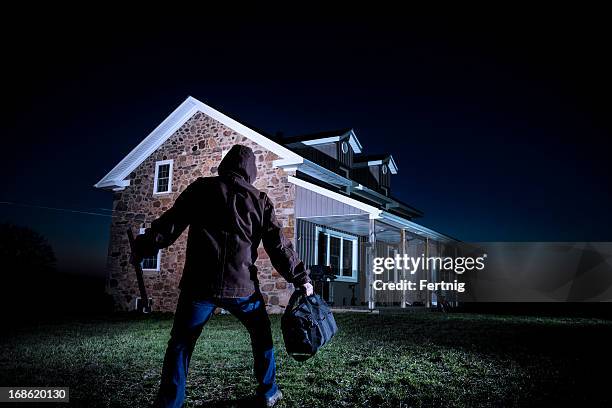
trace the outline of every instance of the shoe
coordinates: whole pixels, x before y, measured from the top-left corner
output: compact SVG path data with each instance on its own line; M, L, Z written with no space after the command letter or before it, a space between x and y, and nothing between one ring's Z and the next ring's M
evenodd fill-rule
M269 397L261 396L258 397L262 404L262 406L269 407L267 408L273 407L276 403L282 399L282 393L279 388L274 395Z

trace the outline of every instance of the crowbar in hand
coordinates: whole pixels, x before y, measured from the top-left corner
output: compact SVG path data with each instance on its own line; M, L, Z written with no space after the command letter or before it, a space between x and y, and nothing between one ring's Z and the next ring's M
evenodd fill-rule
M139 289L141 301L139 307L139 311L146 314L151 312L151 307L149 303L149 300L144 283L142 266L140 262L136 262L137 257L135 257L134 245L135 239L132 230L128 228L127 233L131 251L130 262L134 267L136 273Z

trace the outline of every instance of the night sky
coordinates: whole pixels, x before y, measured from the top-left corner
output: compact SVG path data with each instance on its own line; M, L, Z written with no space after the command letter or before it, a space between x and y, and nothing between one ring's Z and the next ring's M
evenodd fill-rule
M56 252L61 270L101 276L104 268L110 223L111 192L96 191L92 186L185 99L189 94L241 121L268 132L289 135L353 127L366 153L392 152L400 171L392 180L393 195L426 212L420 223L465 241L612 241L610 150L608 143L612 128L609 118L612 65L608 62L610 30L602 12L554 14L548 12L527 16L495 13L486 18L418 16L395 19L336 18L318 22L236 18L226 21L201 14L192 19L153 19L137 27L130 18L99 23L30 18L21 29L33 34L28 39L6 26L2 28L4 118L2 122L3 166L9 173L0 192L0 201L73 209L102 215L91 215L0 204L0 220L30 226L46 236Z

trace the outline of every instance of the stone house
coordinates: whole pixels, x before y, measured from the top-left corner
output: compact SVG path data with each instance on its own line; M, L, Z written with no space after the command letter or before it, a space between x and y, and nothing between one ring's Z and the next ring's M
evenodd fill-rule
M372 290L372 263L375 256L448 252L453 239L413 222L423 213L391 196L391 181L399 171L391 154L366 156L354 130L347 129L289 138L274 137L248 127L190 96L96 184L96 188L107 190L113 194L113 208L107 266L107 290L113 297L117 310L133 310L139 300L135 274L128 262L129 252L126 230L141 231L172 205L179 193L196 178L216 175L217 166L225 153L236 143L251 146L257 158L258 176L255 185L258 189L265 190L275 205L277 216L284 226L284 233L292 242L307 266L328 265L337 277L333 282L322 283L319 291L336 306L356 307L401 306L414 302L433 303L435 295L417 291L388 293ZM178 296L178 285L185 256L186 232L173 245L159 252L157 257L143 260L145 283L155 311L174 311ZM270 312L282 312L293 289L273 268L261 246L257 263L260 286ZM405 278L413 280L423 276L440 280L435 271L420 271L414 276L405 276L405 272L388 270L381 279L396 282Z

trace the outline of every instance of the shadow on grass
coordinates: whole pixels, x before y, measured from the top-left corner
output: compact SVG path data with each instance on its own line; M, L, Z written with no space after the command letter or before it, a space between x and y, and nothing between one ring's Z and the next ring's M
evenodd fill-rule
M608 401L606 378L598 368L609 366L611 361L607 339L612 338L612 322L584 319L533 318L483 315L422 313L377 315L337 314L336 319L340 328L338 336L314 358L304 363L296 363L285 353L281 338L279 316L271 316L278 366L278 380L285 397L280 407L321 406L435 406L458 407L485 406L555 406L598 404ZM0 339L0 385L71 386L71 406L148 406L156 394L163 355L171 324L170 316L151 315L146 317L114 316L16 327ZM217 315L206 327L196 347L188 381L187 407L252 407L254 400L248 397L254 385L248 334L235 318Z

